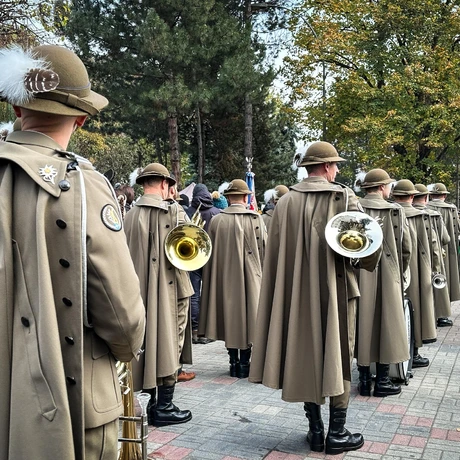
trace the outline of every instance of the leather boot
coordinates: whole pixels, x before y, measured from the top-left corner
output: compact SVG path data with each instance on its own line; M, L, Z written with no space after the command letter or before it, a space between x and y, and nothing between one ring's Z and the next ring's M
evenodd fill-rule
M182 411L172 403L174 393L175 385L167 386L162 385L158 387L158 399L156 407L154 411L154 419L152 425L157 426L163 426L188 422L193 417L189 410Z
M304 408L307 418L309 422L309 430L307 436L307 442L309 443L311 451L318 452L323 452L325 444L324 430L324 426L321 417L321 406L314 403L304 402Z
M153 426L154 422L154 414L156 407L156 388L151 388L153 389L143 389L142 391L143 393L147 393L151 395L151 398L148 403L147 408L148 424Z
M233 377L238 377L239 375L240 370L239 351L238 349L228 348L227 350L229 355L230 371L230 376Z
M412 368L428 367L429 363L429 359L427 358L422 357L418 352L418 348L414 348L414 354L412 364Z
M392 382L389 377L389 365L387 364L376 363L377 370L377 374L376 381L374 388L374 397L383 397L392 395L396 395L401 393L401 386Z
M247 378L249 375L250 366L251 348L247 348L249 349L240 350L240 357L239 372L237 376L240 378Z
M326 455L336 455L348 451L356 450L362 447L364 443L363 435L359 433L352 434L345 428L347 409L337 408L330 406L330 413L329 428L326 440Z
M370 396L371 394L372 380L370 370L370 366L358 366L359 374L359 379L358 390L360 395L363 396Z

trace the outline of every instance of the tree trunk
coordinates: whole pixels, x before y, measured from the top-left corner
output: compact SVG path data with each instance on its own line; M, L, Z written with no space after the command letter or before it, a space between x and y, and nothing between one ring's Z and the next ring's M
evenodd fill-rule
M175 113L174 113L170 113L168 119L168 123L169 143L170 149L171 171L175 178L177 183L177 188L180 189L181 187L180 155L179 146L177 117Z
M204 171L204 158L203 143L202 130L201 119L200 108L197 103L196 114L197 133L198 153L198 173L197 177L198 183L203 183Z

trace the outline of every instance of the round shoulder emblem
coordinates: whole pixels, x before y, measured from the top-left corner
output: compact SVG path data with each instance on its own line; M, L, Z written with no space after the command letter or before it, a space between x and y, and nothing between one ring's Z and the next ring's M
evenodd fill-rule
M120 231L122 227L121 221L119 215L115 209L111 204L107 204L102 208L101 215L102 221L106 227L113 231Z

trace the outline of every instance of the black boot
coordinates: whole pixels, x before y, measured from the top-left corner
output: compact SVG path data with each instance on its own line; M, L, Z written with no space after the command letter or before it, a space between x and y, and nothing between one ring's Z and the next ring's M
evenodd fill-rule
M240 368L240 364L238 352L240 351L238 349L228 348L227 350L229 355L230 369L230 376L233 377L237 377L239 376Z
M143 393L147 393L151 395L151 397L148 403L147 408L148 424L153 426L154 422L154 414L156 407L156 388L151 388L153 389L143 389L142 391Z
M250 366L251 348L247 348L249 349L240 350L240 359L239 372L237 376L240 378L247 378L249 375Z
M372 380L370 370L370 366L358 366L359 374L359 382L358 386L359 394L362 396L370 396L371 394Z
M450 327L453 325L453 321L446 317L441 317L437 319L437 327Z
M172 403L174 393L175 385L169 386L163 386L158 386L158 401L154 413L154 419L152 425L157 426L163 426L188 422L193 417L189 410L182 411Z
M392 382L389 377L389 364L376 363L377 370L377 374L376 381L374 389L374 397L383 397L392 395L396 395L401 393L401 386Z
M326 455L335 455L343 453L345 451L357 450L363 446L364 442L363 436L360 433L352 434L344 427L346 421L347 409L333 408L335 407L330 406L330 417L328 433L326 439Z
M307 442L309 443L311 451L318 452L323 452L325 443L324 431L324 427L323 422L321 418L321 406L314 403L304 402L304 408L307 418L309 422L309 430L307 436Z
M412 368L428 367L429 363L429 359L427 358L422 357L418 352L418 348L414 348L414 354L412 364Z

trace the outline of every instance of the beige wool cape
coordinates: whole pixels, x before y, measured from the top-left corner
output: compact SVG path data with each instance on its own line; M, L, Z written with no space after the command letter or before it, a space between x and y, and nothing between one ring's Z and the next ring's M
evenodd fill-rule
M359 297L359 289L350 259L340 256L331 249L325 240L325 228L328 221L337 214L346 210L362 210L353 191L341 185L327 182L323 177L309 177L289 188L291 192L281 197L276 206L272 221L265 259L257 322L257 327L249 380L276 389L282 388L282 399L291 402L313 402L323 405L325 397L344 394L344 381L351 378L351 366L348 330L348 301ZM368 262L367 268L373 270L380 254L376 253Z
M439 200L433 200L428 202L427 206L439 212L443 219L448 233L450 237L450 242L444 247L447 253L445 260L446 274L450 298L451 302L458 300L460 300L460 281L458 263L459 229L459 221L457 209L455 205Z
M61 149L50 137L31 131L11 133L6 142L0 142L0 317L0 459L53 459L84 460L84 430L113 422L122 412L122 398L115 365L116 360L130 361L140 349L144 336L145 316L138 281L129 253L113 191L103 176L95 171L89 162Z
M133 374L134 386L136 390L153 388L162 384L162 379L174 374L180 366L179 360L181 355L179 340L178 300L190 297L194 292L187 272L175 268L169 261L166 255L164 244L166 238L171 229L186 221L185 213L178 204L165 201L158 194L144 194L126 215L124 223L129 248L140 283L141 293L146 309L147 322L144 347L145 351L138 361L133 363ZM188 322L182 358L184 364L192 364L190 322Z
M400 203L408 220L411 233L412 249L412 254L410 264L410 284L406 291L413 307L414 331L415 345L418 349L423 346L423 342L435 342L437 338L433 291L431 282L432 278L432 262L431 258L432 246L436 241L430 241L429 237L430 215L425 211L414 208L410 203Z
M409 359L406 325L404 317L404 296L403 273L408 268L411 254L411 244L409 228L407 220L401 207L396 204L387 202L378 193L369 193L359 201L365 212L375 218L379 217L382 223L383 239L383 249L381 258L375 271L371 272L360 270L359 275L359 283L361 295L358 301L358 314L356 340L356 356L359 365L368 366L374 362L385 364L404 362Z
M422 209L429 213L431 222L431 226L428 227L430 241L434 242L431 253L432 263L432 273L439 273L447 277L445 263L445 257L443 257L443 250L446 257L447 257L447 246L450 241L450 238L443 220L441 214L433 209L426 206L413 205L417 209ZM445 317L449 317L451 314L451 305L448 284L445 288L440 289L433 287L434 302L436 318Z
M213 251L210 259L203 269L202 290L198 333L215 340L224 340L226 348L246 349L254 340L256 316L259 296L266 237L265 226L260 215L253 211L247 209L242 205L232 205L223 210L211 220L209 231L213 246Z
M262 218L266 227L267 233L268 234L272 217L273 215L274 209L269 209L266 213L262 214Z

